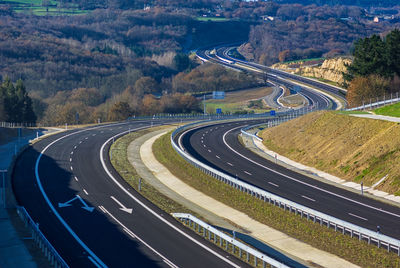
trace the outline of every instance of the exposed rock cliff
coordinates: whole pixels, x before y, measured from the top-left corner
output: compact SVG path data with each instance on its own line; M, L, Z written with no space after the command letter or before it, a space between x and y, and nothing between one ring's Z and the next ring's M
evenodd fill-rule
M301 65L297 68L291 68L291 65L283 64L276 64L272 66L273 68L282 69L291 73L311 77L320 78L331 81L341 84L343 83L343 72L346 72L347 68L346 66L352 63L351 59L345 58L340 57L340 58L327 59L321 65L317 66L309 66Z

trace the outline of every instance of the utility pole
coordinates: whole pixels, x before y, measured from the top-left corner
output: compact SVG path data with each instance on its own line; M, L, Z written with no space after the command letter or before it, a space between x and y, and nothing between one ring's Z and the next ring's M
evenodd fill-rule
M206 114L206 108L205 97L205 93L203 96L203 111L204 117Z

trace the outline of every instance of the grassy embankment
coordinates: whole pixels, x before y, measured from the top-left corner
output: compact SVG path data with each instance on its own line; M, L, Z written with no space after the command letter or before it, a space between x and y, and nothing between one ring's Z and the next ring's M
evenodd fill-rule
M378 108L374 110L374 113L378 115L383 115L387 116L400 117L400 103L396 103L396 104L384 106L385 107Z
M264 140L264 144L270 149L293 160L329 173L349 181L362 182L367 186L371 186L387 175L386 179L375 188L396 195L400 195L400 152L400 125L392 122L354 117L333 112L316 112L283 124L279 126L262 131L260 135Z
M76 4L69 3L68 6L62 7L57 6L61 3L58 1L50 0L47 7L42 5L43 0L3 0L2 2L10 5L15 12L20 13L31 13L35 15L41 16L48 15L74 15L85 14L89 11L79 9Z
M384 249L379 249L375 246L369 245L364 241L360 242L356 239L319 225L269 204L241 192L205 174L188 163L175 152L170 143L170 134L163 136L154 143L153 150L157 159L170 170L173 174L192 187L221 202L247 214L254 219L269 226L307 243L315 247L332 253L360 266L367 267L400 267L400 258L394 253L389 253Z
M272 93L272 88L255 88L257 89L244 90L226 93L225 98L226 99L220 100L211 99L206 101L206 111L211 114L215 114L217 108L221 108L223 113L233 113L241 111L246 111L250 112L252 111L256 113L260 113L269 111L268 107L256 108L249 108L250 101L260 99Z

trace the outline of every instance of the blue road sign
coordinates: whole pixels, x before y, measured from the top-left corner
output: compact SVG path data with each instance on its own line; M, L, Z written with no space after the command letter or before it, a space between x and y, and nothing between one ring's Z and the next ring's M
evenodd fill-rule
M216 111L217 114L221 114L222 113L222 109L221 108L217 108Z
M271 116L275 116L276 115L276 111L275 110L271 110L270 113Z

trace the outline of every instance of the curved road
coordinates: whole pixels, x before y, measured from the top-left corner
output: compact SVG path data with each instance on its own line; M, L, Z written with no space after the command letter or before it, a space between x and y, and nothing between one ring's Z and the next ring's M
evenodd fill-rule
M108 148L112 141L112 137L122 132L150 126L151 122L127 122L59 133L36 143L24 152L17 160L13 175L13 188L19 204L23 205L48 239L71 267L218 267L247 266L211 244L196 235L142 197L120 178L110 165L108 159ZM155 125L162 122L153 120Z
M184 132L181 141L185 150L200 161L227 174L231 175L265 190L285 198L335 217L375 231L377 226L381 226L381 233L400 239L400 230L398 226L400 219L400 208L368 198L363 196L308 177L285 168L267 160L255 154L241 145L237 138L242 127L262 122L262 121L222 123L196 128ZM176 137L177 141L182 133Z

